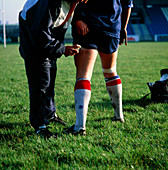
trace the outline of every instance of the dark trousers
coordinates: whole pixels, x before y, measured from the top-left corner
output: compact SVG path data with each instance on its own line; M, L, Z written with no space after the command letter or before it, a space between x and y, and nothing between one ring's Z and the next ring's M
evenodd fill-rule
M37 130L39 126L43 125L43 124L47 125L50 123L45 119L53 117L56 111L54 99L55 92L54 91L55 82L57 69L56 62L56 60L51 60L48 58L44 58L46 59L38 59L40 60L34 59L25 59L25 65L29 88L30 106L30 122L33 127Z

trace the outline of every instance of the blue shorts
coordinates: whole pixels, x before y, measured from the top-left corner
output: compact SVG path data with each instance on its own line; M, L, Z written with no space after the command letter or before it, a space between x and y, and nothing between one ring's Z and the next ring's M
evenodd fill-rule
M81 47L89 49L94 49L98 50L98 51L106 54L110 54L116 51L118 51L117 50L119 46L119 39L117 38L115 38L105 34L105 33L99 31L91 30L85 36L79 35L76 29L72 29L73 43L73 44L77 44L81 45Z

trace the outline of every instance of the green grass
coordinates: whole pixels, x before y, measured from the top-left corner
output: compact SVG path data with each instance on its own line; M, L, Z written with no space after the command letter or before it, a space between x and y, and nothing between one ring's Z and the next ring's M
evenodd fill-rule
M118 73L122 80L123 86L123 107L125 116L125 125L118 122L111 122L110 118L114 113L106 90L99 57L97 59L94 70L92 80L92 95L89 107L87 121L87 137L79 136L66 135L62 133L64 128L62 125L58 125L51 124L51 132L58 132L58 140L53 139L45 140L34 135L34 131L29 122L29 97L27 81L24 67L24 63L18 52L18 45L7 45L7 49L3 49L3 45L0 45L0 169L95 169L168 169L168 117L168 105L164 103L150 103L150 96L142 102L141 98L149 92L146 82L153 82L160 79L160 70L168 67L168 42L158 43L147 42L145 43L129 43L127 47L121 45L118 57ZM58 61L58 71L55 89L56 93L56 100L57 114L62 118L68 122L68 126L72 125L75 121L75 112L73 91L75 82L75 68L72 56L67 58L63 56Z

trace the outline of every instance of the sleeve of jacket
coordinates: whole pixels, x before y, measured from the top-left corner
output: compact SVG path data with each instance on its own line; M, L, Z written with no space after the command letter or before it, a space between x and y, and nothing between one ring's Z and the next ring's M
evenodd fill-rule
M28 26L29 35L31 39L33 46L42 54L48 56L46 57L59 58L65 51L65 47L62 39L56 37L53 33L51 27L52 29L52 18L49 9L49 5L48 0L41 0L30 9L27 11L27 15L26 19ZM59 9L58 7L59 5L58 3L61 1L54 1L57 3L53 4L56 8L55 7L57 14Z

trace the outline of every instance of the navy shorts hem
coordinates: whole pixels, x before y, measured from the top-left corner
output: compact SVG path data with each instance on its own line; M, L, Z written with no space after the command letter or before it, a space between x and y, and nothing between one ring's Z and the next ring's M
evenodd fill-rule
M84 36L77 34L79 33L75 30L73 30L73 44L77 44L81 45L81 47L88 49L94 49L98 50L98 51L106 54L110 54L116 51L118 51L117 50L119 46L119 38L111 37L110 35L106 35L105 33L97 31L89 31L89 33Z

